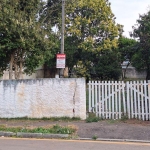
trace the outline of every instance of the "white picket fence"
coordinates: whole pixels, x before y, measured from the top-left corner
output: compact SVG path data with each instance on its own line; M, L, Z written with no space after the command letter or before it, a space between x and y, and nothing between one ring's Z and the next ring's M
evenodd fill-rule
M129 81L125 83L124 81L91 81L88 83L89 99L89 112L93 112L97 114L95 115L105 119L121 119L123 115L124 116L128 116L129 120L131 118L136 118L144 120L150 120L150 81Z

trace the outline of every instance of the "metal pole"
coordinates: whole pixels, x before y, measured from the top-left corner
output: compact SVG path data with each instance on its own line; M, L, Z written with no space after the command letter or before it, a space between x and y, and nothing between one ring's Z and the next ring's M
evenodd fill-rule
M64 54L64 39L65 25L65 0L62 0L62 27L61 40L61 52L59 53ZM63 77L64 75L64 70L62 67L60 70L60 77Z

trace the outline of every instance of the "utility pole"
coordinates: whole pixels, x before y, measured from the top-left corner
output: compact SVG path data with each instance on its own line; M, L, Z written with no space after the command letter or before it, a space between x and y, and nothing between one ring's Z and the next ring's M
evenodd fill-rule
M62 0L62 27L61 40L61 52L59 53L64 54L64 39L65 25L65 0ZM62 67L60 70L60 77L61 79L64 75L64 70Z

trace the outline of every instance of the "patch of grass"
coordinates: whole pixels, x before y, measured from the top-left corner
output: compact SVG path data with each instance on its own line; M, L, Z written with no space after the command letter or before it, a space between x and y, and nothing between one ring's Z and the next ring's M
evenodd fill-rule
M97 117L95 113L91 113L91 111L88 115L87 119L86 117L86 122L89 123L93 122L97 122L103 119L99 117Z
M32 128L28 127L24 128L20 127L7 127L3 125L0 125L0 131L15 132L15 133L19 132L32 133L46 133L61 134L71 134L75 133L77 129L75 127L69 126L65 126L55 125L48 127L44 127Z
M86 120L87 123L96 122L97 122L101 120L99 117L92 117L94 118L88 117Z
M91 118L97 117L96 116L96 114L92 112L90 112L89 114L88 112L88 117Z
M37 118L30 118L26 117L16 118L0 118L0 120L31 120L35 121L42 120L57 121L75 121L82 120L78 117L74 117L70 118L71 117L67 117L63 116L65 117L53 117L47 118L49 117Z
M98 138L95 134L92 138L94 140L96 140Z
M114 124L119 122L121 120L117 119L118 120L114 119L110 119L106 121L110 124Z
M125 121L128 120L128 116L127 115L123 115L121 118L121 121Z

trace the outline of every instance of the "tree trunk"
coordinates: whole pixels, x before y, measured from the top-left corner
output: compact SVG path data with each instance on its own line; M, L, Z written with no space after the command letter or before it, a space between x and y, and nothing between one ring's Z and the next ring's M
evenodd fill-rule
M15 62L14 68L15 66L15 79L23 79L22 72L22 63L21 61L19 67Z
M19 79L23 79L23 75L22 71L23 67L22 61L20 61L20 65L19 74Z
M11 54L11 59L9 65L10 65L9 68L9 79L12 79L13 75L13 68L14 56L15 55Z

